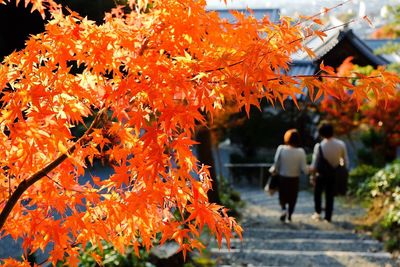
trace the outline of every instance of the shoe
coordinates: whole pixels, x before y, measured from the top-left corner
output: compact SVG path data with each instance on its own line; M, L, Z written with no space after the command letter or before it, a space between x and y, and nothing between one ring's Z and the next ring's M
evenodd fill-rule
M311 217L313 219L319 221L321 220L321 215L320 214L315 212Z
M324 222L331 223L333 221L330 219L324 218Z
M286 211L282 211L282 213L280 217L280 221L283 222L285 222L287 214Z

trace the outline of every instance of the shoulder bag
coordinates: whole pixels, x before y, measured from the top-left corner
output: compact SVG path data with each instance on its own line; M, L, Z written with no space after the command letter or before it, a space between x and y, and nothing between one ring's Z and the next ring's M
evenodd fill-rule
M319 146L319 154L317 158L316 165L316 167L317 171L322 178L333 178L334 180L334 195L346 195L347 191L348 175L348 171L346 167L342 165L337 166L339 167L334 168L325 158L322 151L321 144Z
M279 171L280 160L281 152L282 148L281 150L280 148L277 160L274 164L269 170L270 174L270 176L265 187L264 186L264 191L269 195L271 196L275 194L275 192L279 190L279 182L280 178Z

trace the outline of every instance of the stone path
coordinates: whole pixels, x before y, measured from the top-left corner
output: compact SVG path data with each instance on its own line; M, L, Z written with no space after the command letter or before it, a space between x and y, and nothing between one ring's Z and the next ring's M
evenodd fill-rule
M241 224L244 229L243 241L234 238L231 242L231 248L229 252L225 244L219 250L213 242L211 250L212 258L216 260L218 266L345 266L367 267L378 266L400 266L400 261L391 258L391 254L384 251L381 243L364 234L357 234L351 221L363 214L363 210L359 207L348 204L345 199L336 199L333 219L333 223L312 220L313 204L312 194L306 190L300 192L295 212L291 223L283 223L279 221L280 209L278 205L278 195L268 196L261 189L253 187L244 187L237 189L241 194L243 200L247 203L243 211L243 218Z

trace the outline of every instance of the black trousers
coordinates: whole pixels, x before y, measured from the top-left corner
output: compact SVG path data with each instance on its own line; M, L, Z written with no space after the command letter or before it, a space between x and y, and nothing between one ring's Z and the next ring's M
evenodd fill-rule
M288 205L288 216L290 220L291 218L292 213L293 214L297 200L298 193L299 189L299 177L286 177L280 176L279 185L279 201L282 209L286 209L286 205Z
M320 214L322 209L321 206L321 202L322 194L324 191L325 195L325 215L324 219L331 221L334 204L334 177L330 177L318 176L316 178L314 192L314 198L315 212L319 213Z

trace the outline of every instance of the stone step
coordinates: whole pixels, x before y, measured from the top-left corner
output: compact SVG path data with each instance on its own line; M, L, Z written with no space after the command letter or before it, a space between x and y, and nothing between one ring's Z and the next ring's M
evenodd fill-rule
M295 256L299 255L308 256L319 256L323 255L335 257L346 256L355 256L376 258L391 259L391 254L387 252L381 252L383 251L375 252L368 252L346 251L336 251L332 250L326 251L322 250L318 251L312 250L314 251L291 250L259 249L255 248L253 249L240 249L212 248L211 251L214 254L239 254L237 253L245 254L249 254L272 255L280 255Z
M334 250L326 251L319 250L309 251L287 250L251 249L217 249L213 248L211 251L213 258L217 260L219 266L225 265L234 266L331 266L349 266L376 267L381 266L390 267L398 266L396 262L391 259L391 254L384 252L368 252L338 251Z
M243 239L250 238L256 238L268 240L279 239L304 239L304 238L313 240L314 239L329 239L352 240L374 240L367 236L350 232L351 231L335 231L323 230L301 229L280 229L254 228L246 228L243 234Z
M261 240L257 238L246 238L242 241L239 239L232 239L230 243L230 248L244 250L253 249L276 250L285 250L308 251L331 251L333 250L338 251L369 252L383 251L383 245L378 242L373 240L339 239L308 239L304 238L288 239L281 239ZM226 242L223 242L222 248L226 247Z
M217 248L216 242L211 242L210 247L212 258L216 260L218 266L222 267L263 266L326 266L341 267L345 266L378 267L391 267L400 266L400 262L393 259L391 254L383 251L383 245L369 236L353 232L354 227L351 223L351 218L360 214L360 209L348 208L344 209L340 201L335 204L334 223L329 223L311 220L311 215L314 211L312 195L309 191L300 191L298 196L293 223L282 224L279 220L280 211L277 194L268 197L260 188L244 188L238 188L243 200L247 202L242 223L243 231L243 242L237 238L231 239L229 250L225 241L221 249Z

